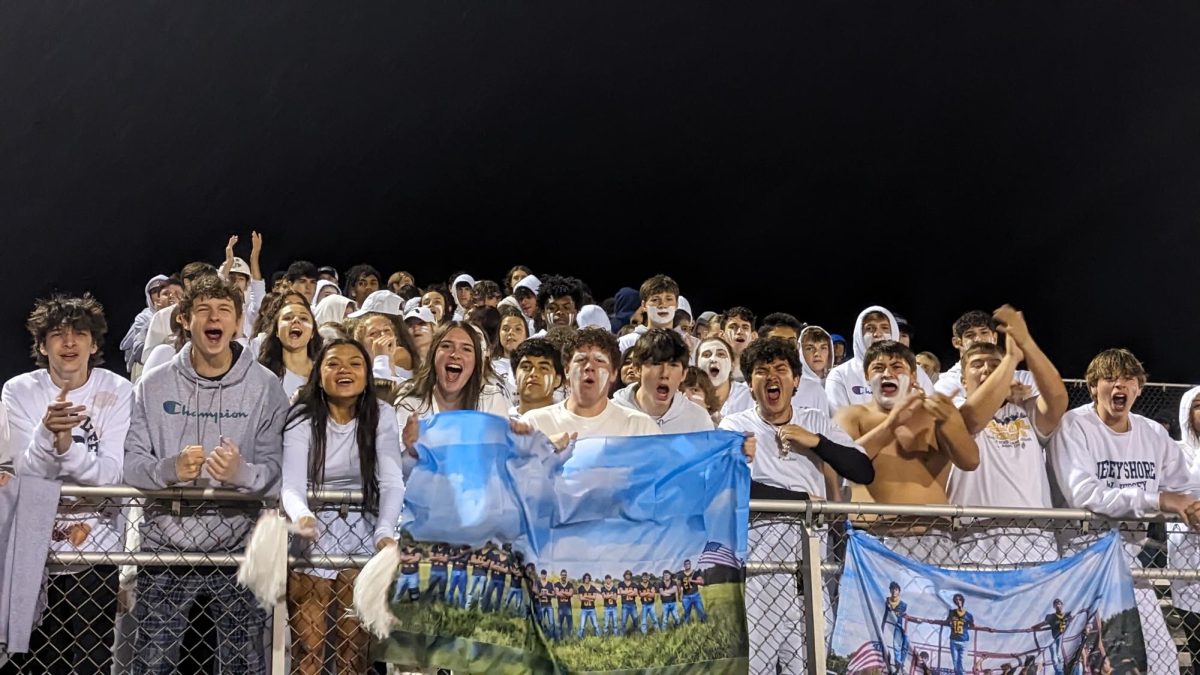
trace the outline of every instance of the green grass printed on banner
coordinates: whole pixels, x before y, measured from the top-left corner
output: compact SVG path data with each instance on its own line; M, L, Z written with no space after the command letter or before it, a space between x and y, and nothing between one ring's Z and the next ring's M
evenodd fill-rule
M551 642L556 659L573 672L630 669L731 659L746 652L743 591L742 584L726 583L701 589L708 620L705 624L697 623L695 613L688 624L657 632L652 629L648 634L635 633L622 637L595 637L590 635L581 640ZM657 604L656 609L661 620L661 604ZM676 606L682 618L682 602Z

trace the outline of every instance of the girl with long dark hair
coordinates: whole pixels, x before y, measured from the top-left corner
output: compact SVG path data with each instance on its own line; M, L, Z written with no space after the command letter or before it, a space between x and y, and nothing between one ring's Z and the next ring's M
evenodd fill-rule
M285 393L290 400L301 387L308 381L315 362L315 358L321 347L321 339L316 329L317 325L312 309L302 295L293 293L286 296L275 313L270 332L262 342L257 360L281 379Z
M394 541L404 495L400 441L392 408L375 397L370 354L356 341L338 338L326 344L318 354L308 380L300 390L285 423L281 502L288 517L299 526L309 555L368 555ZM368 635L346 611L351 604L356 569L296 569L289 574L288 598L290 622L295 638L293 645L293 672L316 675L322 672L326 647L326 615L331 604L335 604L336 630L333 637L338 675L365 672ZM364 497L361 511L342 512L335 506L309 505L308 490L362 490Z

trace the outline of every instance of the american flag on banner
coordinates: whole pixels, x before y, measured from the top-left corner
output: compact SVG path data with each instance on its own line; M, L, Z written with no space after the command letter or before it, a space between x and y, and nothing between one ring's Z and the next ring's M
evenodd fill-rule
M846 673L854 673L872 669L881 669L885 667L882 644L878 642L866 642L853 652L847 662Z
M701 554L698 559L698 566L714 565L718 565L736 568L743 568L744 562L736 557L733 551L729 548L717 542L709 541L705 546Z

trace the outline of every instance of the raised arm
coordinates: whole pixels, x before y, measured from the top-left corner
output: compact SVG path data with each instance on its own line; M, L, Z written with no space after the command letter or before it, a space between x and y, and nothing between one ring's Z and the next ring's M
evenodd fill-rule
M979 451L973 435L969 433L961 415L950 398L942 394L937 394L932 397L926 398L924 402L925 408L935 419L934 429L940 451L945 451L954 465L963 471L972 471L979 466Z
M1036 421L1037 429L1042 436L1049 436L1058 426L1069 405L1068 395L1061 377L1057 369L1032 338L1030 334L1022 313L1008 305L1004 305L993 313L1000 331L1005 333L1010 341L1015 341L1020 350L1024 353L1024 360L1032 375L1040 393Z
M966 401L959 409L968 432L973 435L977 434L985 428L996 412L1004 403L1009 393L1016 367L1021 361L1022 355L1016 341L1010 338L1006 343L1006 353L996 371L990 374L973 393L968 396Z

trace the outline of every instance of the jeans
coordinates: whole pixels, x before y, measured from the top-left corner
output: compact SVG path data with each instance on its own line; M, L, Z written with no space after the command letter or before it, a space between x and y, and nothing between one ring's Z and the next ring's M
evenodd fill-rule
M577 634L579 638L583 638L587 628L589 621L592 626L594 634L598 637L601 633L597 621L597 617L595 608L583 608L581 612L580 626Z
M473 576L467 601L467 608L478 603L482 594L487 589L487 580L485 576Z
M634 631L638 629L638 620L636 604L622 604L621 623L621 630L623 631L627 630L628 623L632 621Z
M506 612L510 603L515 601L515 606L517 611L520 612L523 608L524 603L523 598L523 591L520 585L512 585L509 590L503 604L503 608Z
M550 604L539 605L538 612L538 620L549 637L555 638L555 624Z
M565 637L570 635L574 632L573 613L571 608L568 604L567 606L560 606L558 610L557 628L556 632L558 637Z
M616 612L616 608L607 606L604 608L603 623L603 634L609 634L616 635L618 631Z
M653 625L656 630L660 630L660 626L654 605L651 603L644 603L642 608L640 632L646 633L648 629L649 625Z
M410 600L416 600L419 596L419 573L412 573L410 574L402 574L396 584L395 590L392 600L394 602L398 602L402 600L406 590Z
M446 571L443 567L442 569L431 569L429 577L428 584L425 594L425 599L439 599L446 593L447 581L447 575Z
M950 652L955 675L964 675L964 667L963 663L965 650L967 645L967 640L957 641L952 639L950 642Z
M668 619L671 619L671 623L675 626L679 625L681 621L677 609L677 604L673 601L663 603L662 623L662 627L666 629Z
M494 579L488 584L484 593L482 605L485 612L498 609L503 598L505 585L505 581L502 576L499 580Z
M687 594L683 596L683 623L688 623L693 609L697 611L700 623L706 621L707 615L704 609L702 599L700 593Z
M457 603L460 608L465 608L467 600L467 587L466 572L462 570L453 570L450 577L450 585L446 598L447 604L456 604L454 599L457 591L460 596Z
M897 672L902 672L904 668L904 664L909 651L909 641L906 632L898 619L893 628L892 635L892 657L894 670Z

